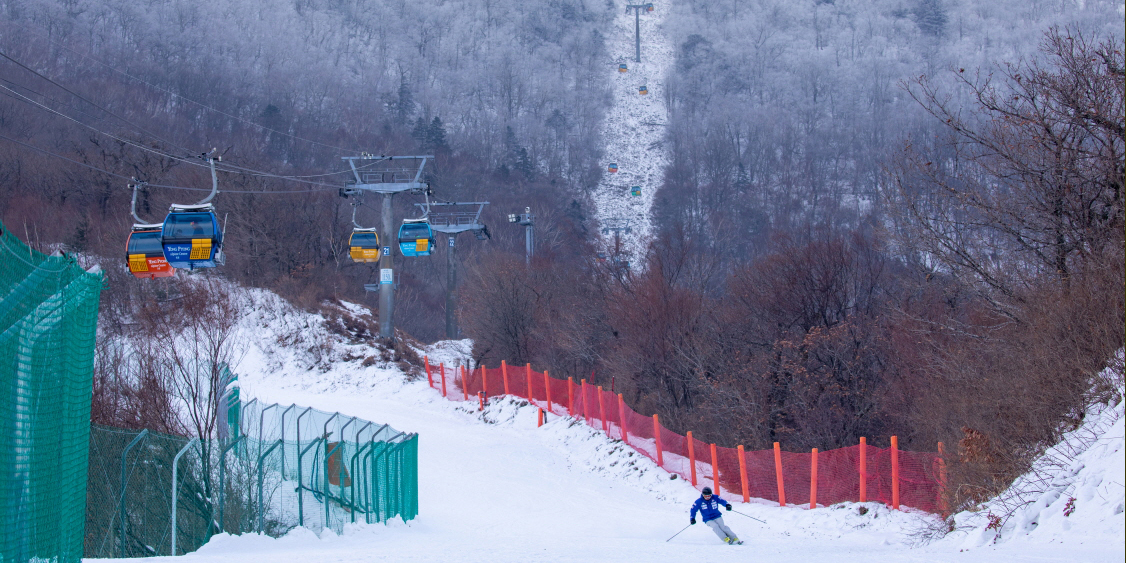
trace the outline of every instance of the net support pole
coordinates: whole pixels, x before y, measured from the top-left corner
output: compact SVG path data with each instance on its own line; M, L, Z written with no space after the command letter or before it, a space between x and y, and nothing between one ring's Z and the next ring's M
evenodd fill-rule
M946 503L946 499L947 471L945 461L945 451L943 442L937 442L938 455L937 459L939 486L937 502L940 512L943 516L947 516L948 510Z
M602 386L598 386L597 388L599 407L599 413L602 429L604 433L609 434L608 429L605 413L603 394Z
M720 485L718 461L716 443L711 443L710 448L713 478L713 486L715 494L719 495L721 491Z
M737 449L739 465L743 503L749 503L749 493L748 480L745 461L745 451L743 445L738 445Z
M431 367L427 356L424 356L424 362L428 380L429 387L432 388L434 387L433 377L432 376Z
M588 424L590 423L588 407L587 394L587 385L585 377L584 379L581 379L580 386L580 392L582 399L582 410L581 414L584 419Z
M810 508L811 510L816 508L817 487L818 475L818 448L812 448L811 463L810 499Z
M441 386L442 396L447 398L447 391L445 371L444 367L444 363L440 363L440 370Z
M547 405L547 412L552 412L552 403L551 390L550 379L549 375L548 370L544 370L544 380L545 390Z
M126 447L122 452L121 461L121 473L120 502L119 510L120 520L120 528L119 557L124 558L126 550L127 517L126 506L127 468L127 455L132 448L148 434L148 429L143 429Z
M658 466L663 467L663 456L660 431L660 426L658 418L658 414L655 413L652 418L653 420L653 431L655 440L656 452Z
M461 383L461 387L463 391L464 400L468 402L468 387L467 374L465 366L461 364L460 369Z
M568 377L568 399L567 412L572 416L574 416L574 386L573 377Z
M190 441L175 455L172 468L172 478L171 519L171 544L170 555L175 557L177 545L177 512L178 490L178 463L181 457L194 445L200 442L198 436Z
M692 432L690 430L686 433L689 458L690 474L690 481L693 487L697 486L696 466L695 461L694 442Z
M780 446L779 442L774 442L774 452L776 475L779 503L780 507L785 507L786 504L784 482Z
M488 396L487 375L487 369L483 362L480 366L482 378L482 390L486 398Z
M892 493L892 508L899 511L900 505L899 466L898 451L898 441L897 436L891 436L891 443Z
M502 359L501 365L503 385L504 387L504 392L507 396L510 394L509 381L507 371L507 367L506 362Z
M543 408L537 408L537 427L542 427L544 418L544 412Z
M859 502L863 503L867 501L866 488L867 481L866 460L866 437L860 437L858 457L859 473Z
M623 394L618 394L617 399L618 397L619 424L622 441L628 445L628 431L626 426L625 409Z
M529 402L533 402L534 398L532 390L532 380L530 363L526 363L526 376L527 398Z

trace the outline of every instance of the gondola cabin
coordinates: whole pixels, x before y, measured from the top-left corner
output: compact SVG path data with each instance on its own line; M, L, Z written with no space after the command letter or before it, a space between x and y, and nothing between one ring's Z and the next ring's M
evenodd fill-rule
M634 197L640 197L641 195L641 187L639 186L632 186L630 191L630 195Z
M626 63L621 63L620 65L619 63L618 71L621 73L625 73L628 71L628 67Z
M642 95L647 95L648 91L647 86L643 85L639 87L639 94Z
M618 171L618 167L617 163L610 163L608 166L608 172L611 173L617 173Z
M425 219L413 220L408 219L401 225L398 235L398 241L400 252L406 257L423 256L430 256L434 242L434 234L429 224Z
M214 267L223 263L222 248L222 234L212 206L208 204L201 205L173 205L163 224L161 242L165 258L172 267L191 270L199 268Z
M144 225L139 224L134 226L128 237L126 247L127 263L130 273L136 277L146 279L170 277L174 275L175 271L165 258L161 242L162 224Z
M646 3L646 11L649 12L653 12L654 10L654 6L652 3L648 3L647 5Z
M378 262L381 256L378 236L375 229L354 229L349 240L349 253L353 261L363 263L369 263Z

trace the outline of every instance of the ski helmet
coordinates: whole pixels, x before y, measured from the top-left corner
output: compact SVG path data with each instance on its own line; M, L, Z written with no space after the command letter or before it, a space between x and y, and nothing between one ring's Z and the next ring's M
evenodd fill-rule
M712 490L708 487L704 487L701 491L703 495L710 495L712 494Z

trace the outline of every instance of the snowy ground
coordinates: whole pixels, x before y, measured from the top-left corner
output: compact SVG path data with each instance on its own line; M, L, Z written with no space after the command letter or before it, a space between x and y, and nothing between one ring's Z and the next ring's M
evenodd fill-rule
M1103 439L1084 442L1072 472L1062 477L1060 498L1046 504L1044 525L1034 534L1016 528L998 540L968 522L969 532L958 532L930 545L918 545L924 531L936 523L934 516L891 511L873 502L863 516L854 503L810 511L802 507L781 507L753 499L748 505L731 498L736 510L765 521L765 525L733 512L724 519L747 543L742 546L725 546L701 523L668 540L688 524L687 508L698 493L681 480L674 480L648 460L574 420L556 416L537 429L534 409L519 400L495 399L483 413L472 404L448 402L427 386L425 377L409 382L395 366L379 362L363 368L363 358L375 354L367 346L342 344L322 328L322 318L296 311L265 292L250 292L252 312L243 324L254 342L238 368L245 396L268 402L295 403L357 416L420 434L420 516L411 522L349 527L342 536L299 529L282 538L218 536L198 552L181 557L183 561L207 563L348 562L466 562L511 563L544 562L822 561L873 560L887 563L946 561L1124 561L1122 498L1123 469L1121 404L1099 417ZM467 342L445 342L430 349L431 357L450 365L465 355ZM1063 504L1072 496L1078 497L1071 533L1067 530Z
M612 25L607 45L613 60L604 69L612 85L614 100L603 127L606 166L615 162L620 170L616 173L605 173L593 196L598 219L603 228L630 228L630 233L619 232L624 250L633 256L636 264L652 231L650 210L656 188L660 185L664 169L668 162L668 152L664 145L667 112L664 104L665 78L674 60L673 47L660 28L671 9L671 0L655 0L653 12L642 12L640 17L641 63L635 62L635 17L632 12L620 11ZM603 234L606 248L613 249L614 231ZM631 196L632 186L640 186L641 196ZM618 69L620 62L628 65L628 71L622 74ZM641 85L647 86L648 95L638 94Z

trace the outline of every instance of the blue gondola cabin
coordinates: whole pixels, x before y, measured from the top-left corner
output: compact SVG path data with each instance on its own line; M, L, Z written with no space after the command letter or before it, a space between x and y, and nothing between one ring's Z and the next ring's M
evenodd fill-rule
M639 87L639 94L642 95L647 95L648 91L647 86L643 85Z
M617 173L618 171L618 167L617 163L610 163L608 166L608 172L611 173Z
M630 195L634 197L638 197L641 196L641 187L639 186L633 186L630 191Z
M619 63L618 71L621 73L625 73L628 71L628 67L626 63L621 63L620 65Z
M171 267L190 270L212 267L222 264L222 234L212 206L208 204L201 205L173 205L163 224L161 242L165 259Z
M361 263L368 263L379 262L381 255L378 236L376 229L354 229L349 241L349 254L353 261Z
M175 271L165 258L161 242L162 224L144 225L134 225L128 237L126 251L127 263L130 273L136 277L148 279L170 277L174 275Z
M418 256L429 256L433 247L434 237L431 227L425 220L405 220L400 229L398 235L399 248L403 256L411 257Z

